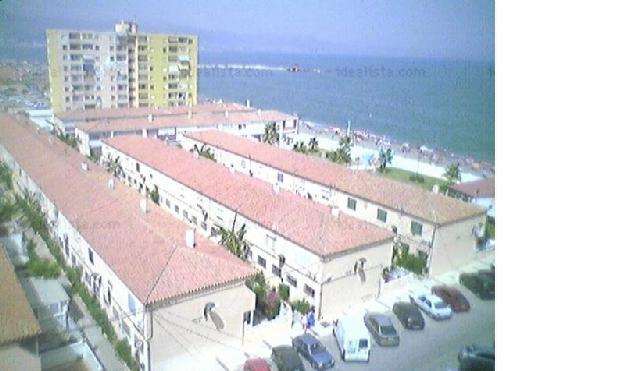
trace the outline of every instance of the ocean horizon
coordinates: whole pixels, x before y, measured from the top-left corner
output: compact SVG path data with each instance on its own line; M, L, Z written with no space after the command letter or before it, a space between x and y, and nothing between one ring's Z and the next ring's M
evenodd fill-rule
M458 156L467 156L495 163L495 127L494 123L495 81L494 63L474 61L431 60L410 58L334 55L321 55L233 52L216 52L200 51L200 64L209 66L199 71L199 95L204 98L243 102L248 98L253 105L266 109L275 109L299 115L302 120L328 126L346 128L349 120L352 130L363 130L399 142L407 142L414 146L426 145L431 148L448 150ZM7 49L0 53L0 58L41 62L46 62L45 47ZM292 72L287 69L296 67L300 72Z

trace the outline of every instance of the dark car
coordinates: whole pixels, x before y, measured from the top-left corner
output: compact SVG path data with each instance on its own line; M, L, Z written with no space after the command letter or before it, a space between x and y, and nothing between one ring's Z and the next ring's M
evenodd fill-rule
M375 340L380 346L399 346L400 339L396 329L395 329L389 316L380 314L367 314L364 318L365 324Z
M243 371L271 371L271 368L269 364L264 359L260 358L255 358L253 359L248 359L244 364Z
M447 286L435 286L431 289L432 293L438 296L446 303L451 307L454 312L465 312L470 309L470 305L468 301L464 295L456 288L451 287Z
M460 275L459 282L481 299L486 300L495 299L495 282L494 278L490 275L486 274L474 273L464 273Z
M271 357L273 361L276 365L279 371L305 371L304 366L297 352L293 347L289 346L280 346L272 349Z
M293 346L300 355L306 360L308 360L313 368L320 370L331 368L334 366L334 359L318 339L309 334L304 334L294 338L292 342Z
M422 330L425 326L425 322L422 314L417 305L413 303L409 302L398 302L393 305L393 312L397 317L401 324L407 329L415 329Z
M462 371L495 371L495 352L493 348L483 347L472 345L464 348L458 353L459 369Z

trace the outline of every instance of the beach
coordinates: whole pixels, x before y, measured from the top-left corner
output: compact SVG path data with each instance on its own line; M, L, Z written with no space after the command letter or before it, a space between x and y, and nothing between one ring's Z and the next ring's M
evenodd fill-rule
M446 168L451 164L458 163L461 171L461 180L465 182L495 176L495 165L488 162L475 159L469 156L460 156L443 149L431 148L425 145L417 145L395 141L386 137L360 130L354 130L350 133L355 140L351 153L354 160L354 168L363 169L371 169L373 160L377 159L380 149L391 148L394 158L389 166L421 174L427 176L442 179ZM297 134L289 135L294 143L303 142L307 145L311 138L315 137L319 143L319 147L325 150L333 150L337 148L341 136L347 134L347 130L335 127L326 126L306 121L302 121Z

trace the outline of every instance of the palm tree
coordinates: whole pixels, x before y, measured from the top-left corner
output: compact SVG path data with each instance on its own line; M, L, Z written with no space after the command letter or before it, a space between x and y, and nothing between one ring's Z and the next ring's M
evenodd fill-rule
M351 163L351 146L352 148L351 138L347 136L340 138L339 144L339 148L335 151L328 153L328 157L331 161L342 164L347 163Z
M277 143L279 139L279 135L278 135L276 123L270 123L265 126L265 131L263 137L263 142L267 143L271 145Z
M318 145L319 145L317 140L316 137L312 137L309 141L309 144L308 144L310 152L316 152L318 149Z
M386 169L387 165L390 165L392 161L393 157L392 150L389 148L385 151L381 149L379 155L379 161L378 170L383 173Z
M220 226L219 230L221 237L220 244L224 246L233 254L241 259L245 260L248 254L249 246L245 239L246 229L246 224L244 224L236 231L236 214L231 228L230 230L229 230Z

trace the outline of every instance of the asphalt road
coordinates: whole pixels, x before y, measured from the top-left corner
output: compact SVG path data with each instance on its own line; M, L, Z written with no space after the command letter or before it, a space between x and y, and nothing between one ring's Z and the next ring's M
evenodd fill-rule
M388 313L400 335L400 346L395 348L379 347L372 338L373 347L371 351L369 363L346 363L340 360L337 343L332 335L320 338L335 359L337 365L331 370L364 370L397 371L409 370L438 371L457 370L458 366L457 355L461 348L470 344L493 345L495 333L495 301L483 301L479 299L463 287L460 288L471 304L471 310L466 313L454 314L451 319L439 322L425 316L426 324L424 330L419 331L405 330L391 311ZM312 370L309 364L305 363L306 370Z

